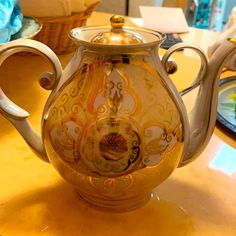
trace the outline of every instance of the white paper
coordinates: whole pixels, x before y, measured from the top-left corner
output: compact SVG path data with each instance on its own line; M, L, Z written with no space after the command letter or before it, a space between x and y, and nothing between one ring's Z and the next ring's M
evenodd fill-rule
M189 31L187 22L182 9L180 8L159 7L141 6L140 5L140 10L144 23L144 27L162 32L163 33L180 33L187 32Z
M140 27L144 27L143 19L141 18L136 18L132 17L132 19L130 16L129 20L135 24L136 26Z

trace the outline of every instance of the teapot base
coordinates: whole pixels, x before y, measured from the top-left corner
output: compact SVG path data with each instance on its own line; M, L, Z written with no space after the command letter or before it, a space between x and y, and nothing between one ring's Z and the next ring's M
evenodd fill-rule
M138 196L131 198L116 200L118 199L110 199L100 198L82 193L76 189L76 190L80 197L83 202L88 205L88 206L100 211L113 212L121 213L135 210L146 204L151 199L153 194L149 193L144 195Z

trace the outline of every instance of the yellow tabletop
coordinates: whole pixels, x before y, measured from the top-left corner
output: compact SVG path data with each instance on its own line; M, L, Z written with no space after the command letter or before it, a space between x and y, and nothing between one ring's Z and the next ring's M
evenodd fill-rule
M175 171L170 178L154 189L154 197L148 204L134 211L125 213L118 213L100 212L91 208L80 199L73 187L64 181L50 164L44 163L35 156L17 132L4 118L0 117L0 236L31 235L51 235L55 236L92 235L117 235L121 236L126 235L166 235L170 236L175 235L207 235L212 236L219 235L236 236L236 141L221 130L216 128L208 146L198 159L186 166ZM40 131L40 117L45 102L49 93L40 88L37 79L42 72L47 71L49 67L45 60L37 56L29 55L17 55L8 59L0 69L0 86L13 101L31 113L30 119L35 128ZM193 78L197 71L200 62L194 58L189 58L179 53L174 57L180 66L179 72L173 77L179 90L189 83L188 78ZM107 14L94 13L89 23L106 18ZM67 64L71 56L71 54L60 56L63 67ZM188 101L194 99L194 94L188 96ZM197 32L199 38L202 32Z

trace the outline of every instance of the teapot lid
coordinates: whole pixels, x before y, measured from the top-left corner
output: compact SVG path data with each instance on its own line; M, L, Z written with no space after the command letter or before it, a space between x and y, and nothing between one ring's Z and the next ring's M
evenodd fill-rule
M70 38L77 44L81 45L94 46L102 47L103 45L113 47L119 46L136 47L136 45L158 44L164 41L166 35L156 31L143 28L135 27L124 26L125 22L124 18L116 15L111 17L110 21L112 26L93 26L95 27L88 26L76 28L72 29L69 34Z
M98 34L93 38L92 38L91 42L95 43L106 44L120 45L131 44L138 44L143 43L141 36L134 32L130 32L126 30L123 28L125 21L123 17L121 16L115 15L110 18L111 26L111 30L110 30L106 32L101 32Z

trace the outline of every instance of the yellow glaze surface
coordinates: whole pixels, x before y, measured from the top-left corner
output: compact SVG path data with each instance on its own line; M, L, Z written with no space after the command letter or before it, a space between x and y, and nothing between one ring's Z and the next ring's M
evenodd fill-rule
M63 180L52 166L37 159L14 128L0 115L0 236L31 235L58 235L81 235L85 236L96 235L133 235L137 236L150 235L188 235L232 236L236 235L236 141L231 137L218 128L216 128L210 142L205 150L198 159L183 168L175 170L172 176L154 190L155 195L149 203L137 210L130 212L117 214L105 212L100 212L91 208L82 201L73 188ZM36 80L42 72L50 69L45 61L38 56L28 55L17 55L8 59L0 69L0 85L8 96L15 102L31 113L30 121L40 131L40 117L48 92L41 89ZM193 58L189 58L178 53L175 58L179 67L178 73L172 76L179 90L185 87L192 81L188 81L197 72L199 61ZM189 109L192 105L194 97L194 92L184 99ZM71 55L65 55L60 57L62 64L66 65ZM233 75L228 72L222 76Z

